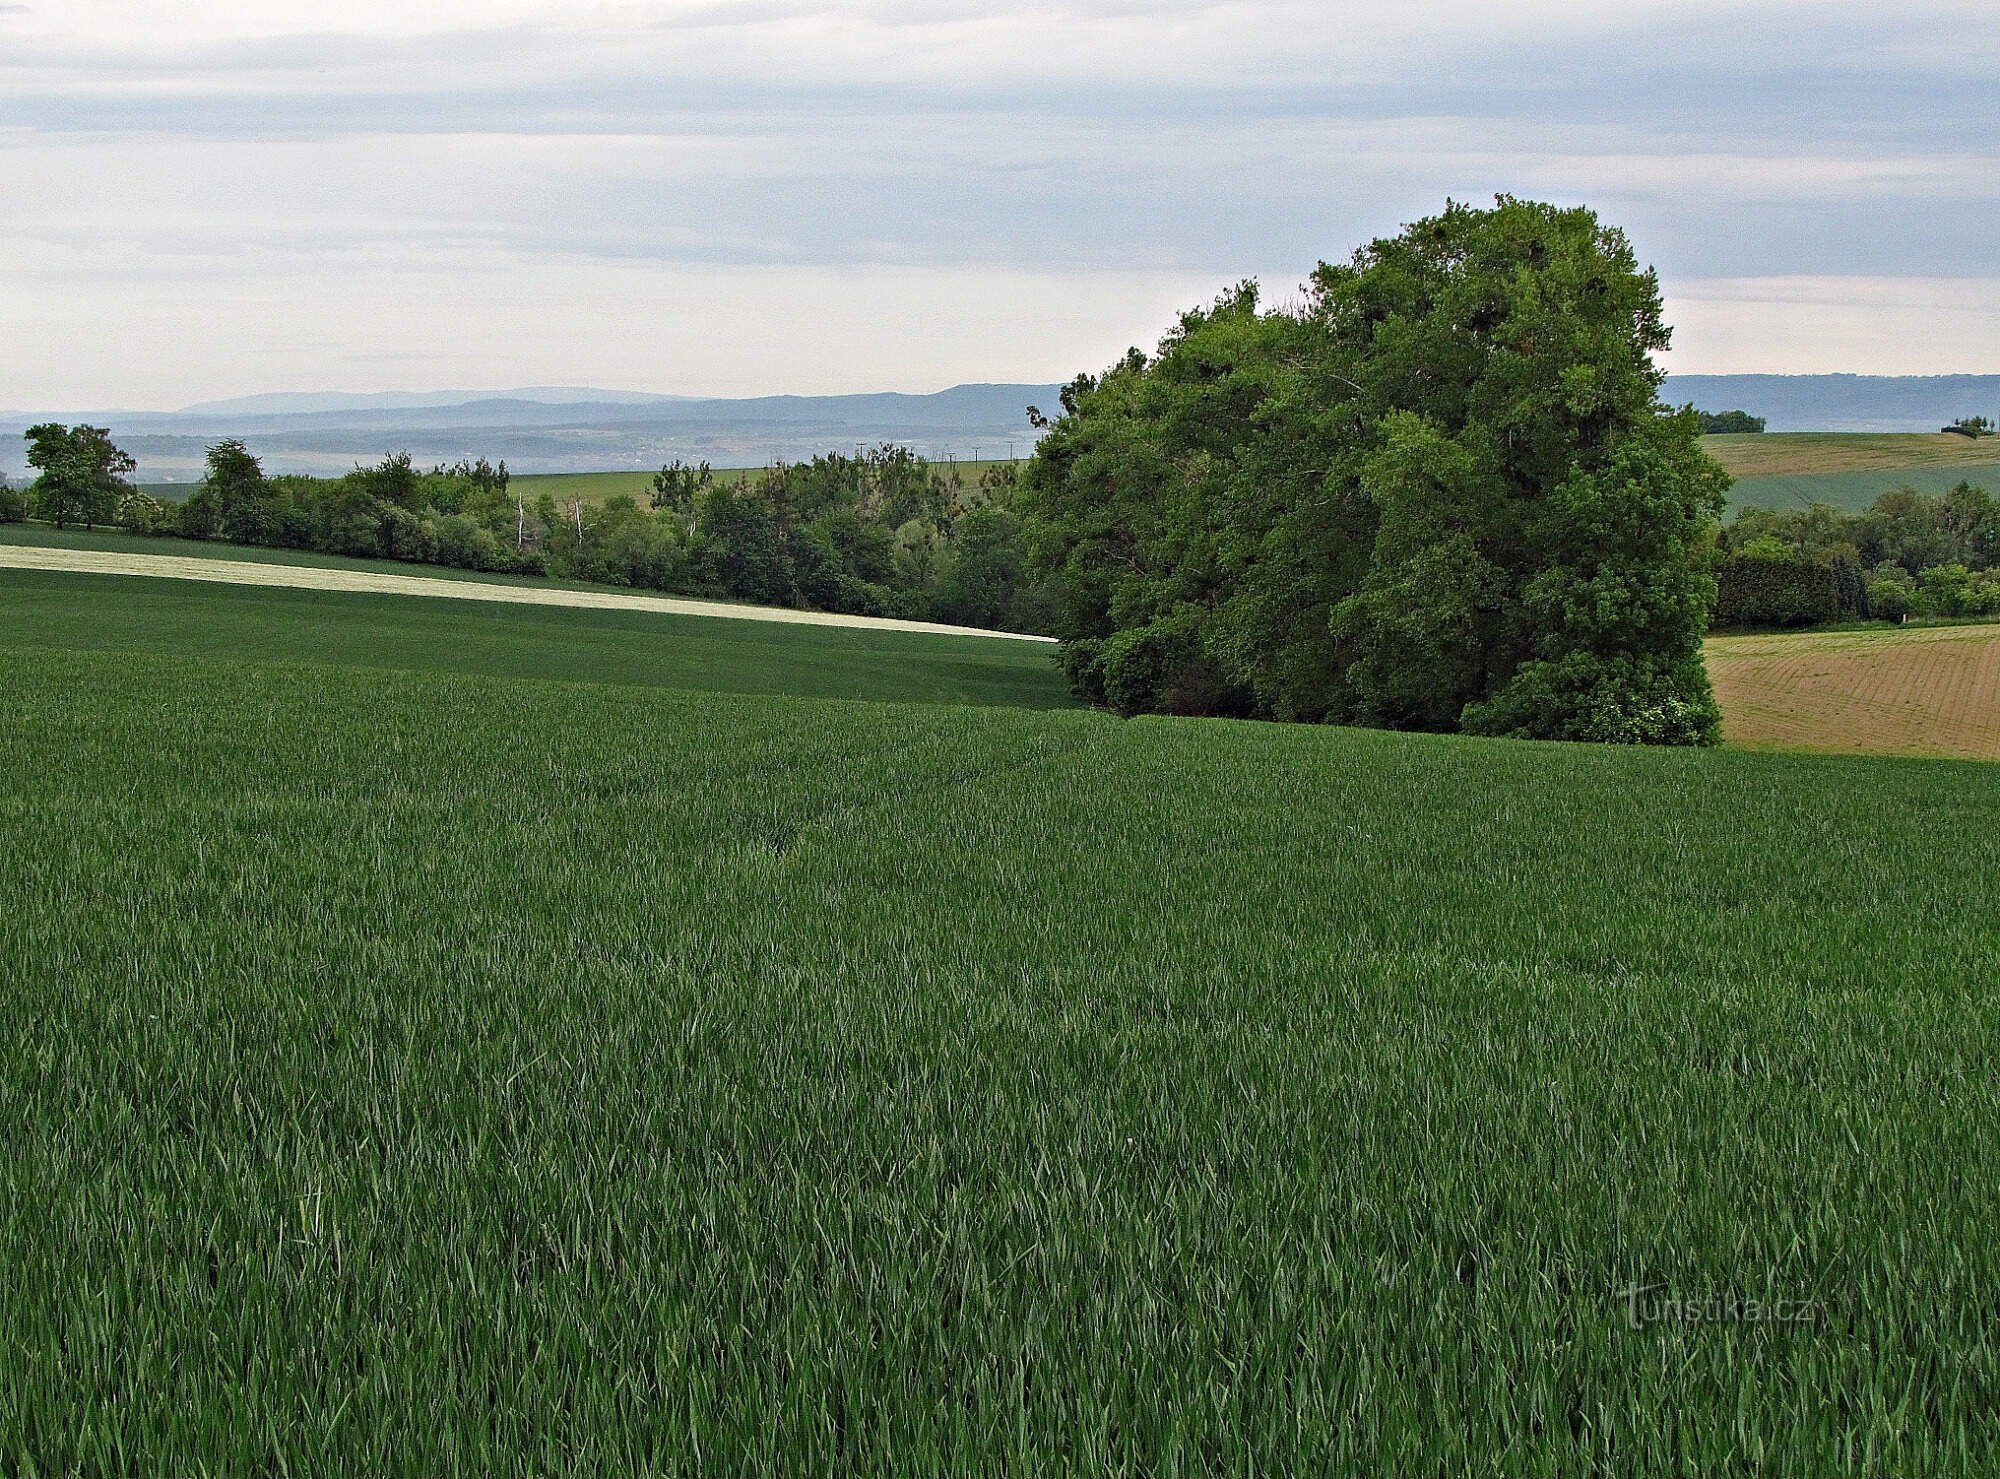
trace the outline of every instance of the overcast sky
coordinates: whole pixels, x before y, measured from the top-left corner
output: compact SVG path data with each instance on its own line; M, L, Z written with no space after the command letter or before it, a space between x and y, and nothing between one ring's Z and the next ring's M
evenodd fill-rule
M0 408L159 407L251 391L577 385L713 394L936 388L966 380L1059 380L1156 339L1176 311L1247 275L1286 298L1313 266L1442 205L1504 191L1596 206L1663 274L1678 371L2000 372L2000 150L1991 83L2000 49L1989 0L1885 4L1589 0L1163 0L612 3L539 0L29 0L0 4Z

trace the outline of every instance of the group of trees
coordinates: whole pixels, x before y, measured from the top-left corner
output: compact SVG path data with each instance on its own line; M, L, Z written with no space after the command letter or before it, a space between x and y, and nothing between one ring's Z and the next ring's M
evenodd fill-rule
M1123 711L1228 714L1538 737L1674 743L1713 742L1718 719L1699 652L1715 591L1705 558L1727 479L1700 450L1697 415L1663 409L1653 353L1667 345L1656 279L1592 213L1503 198L1487 211L1456 205L1315 274L1301 307L1267 311L1248 283L1180 321L1152 357L1135 350L1108 372L1071 383L1022 481L1040 556L1062 578L1062 659L1076 691Z
M1705 435L1742 434L1758 434L1766 431L1767 419L1753 416L1743 410L1732 410L1727 412L1715 413L1697 411L1699 430Z
M718 480L708 467L672 463L655 477L646 507L629 495L593 503L519 491L506 467L481 460L421 471L402 453L335 478L267 474L242 441L225 441L209 449L204 480L179 504L162 502L125 481L135 464L98 428L45 426L30 432L30 461L41 471L30 500L0 494L0 517L34 514L60 524L118 524L139 533L446 565L488 572L557 576L669 592L859 614L888 615L1026 631L1045 630L1054 620L1053 582L1031 570L1024 522L1011 505L1016 480L1012 466L989 468L975 486L962 486L907 449L892 446L773 467L747 480Z
M1993 435L1995 428L1992 419L1981 416L1962 417L1953 424L1942 428L1942 433L1960 435L1974 440Z
M1878 619L1899 620L1910 614L1946 617L2000 615L2000 504L1984 490L1964 482L1935 498L1907 488L1885 493L1863 512L1849 515L1822 504L1791 510L1743 509L1719 538L1717 625L1729 626L1805 626L1841 620Z
M116 522L121 504L134 492L128 478L138 465L131 456L114 445L106 429L82 424L72 427L48 422L28 428L24 435L28 445L27 462L39 474L33 486L35 513L60 528L75 524L88 527ZM8 489L0 495L0 521L27 517L27 499Z

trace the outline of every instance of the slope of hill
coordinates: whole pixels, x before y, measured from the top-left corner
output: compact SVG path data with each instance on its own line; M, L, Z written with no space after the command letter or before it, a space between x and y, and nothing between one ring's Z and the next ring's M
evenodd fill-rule
M1942 493L1963 480L2000 492L2000 439L1969 440L1960 436L1931 434L1768 433L1704 438L1705 449L1738 480L1731 492L1732 506L1785 507L1820 501L1849 512L1858 511L1892 488L1910 487L1932 494Z
M531 398L487 398L447 405L353 404L328 409L236 403L171 413L118 413L59 417L107 423L119 443L139 459L144 482L180 482L198 479L207 446L224 437L242 438L271 471L337 473L392 451L408 451L421 465L478 456L507 461L516 472L546 474L656 468L674 457L726 467L754 466L887 441L908 444L929 455L973 459L1031 451L1037 435L1025 416L1029 404L1053 405L1057 388L1037 385L963 385L925 396L894 393L812 397L778 396L743 399L644 399L578 402ZM0 472L21 470L20 433L29 417L0 424Z
M1976 1339L2000 1276L1989 1191L2000 1171L2000 1103L1990 1091L2000 796L1987 766L1744 753L1661 753L1027 709L792 696L822 665L704 644L736 623L580 627L552 645L540 614L362 597L39 576L0 582L1 979L11 994L0 1054L0 1455L42 1471L503 1471L1396 1472L1512 1465L1538 1472L1838 1472L1861 1452L1885 1472L1990 1472L1995 1353ZM843 658L882 698L927 696L928 639L865 632ZM551 681L557 651L573 677L649 668L654 682Z
M1704 654L1724 717L1724 734L1728 743L1853 753L1921 755L2000 761L2000 624L1710 637Z

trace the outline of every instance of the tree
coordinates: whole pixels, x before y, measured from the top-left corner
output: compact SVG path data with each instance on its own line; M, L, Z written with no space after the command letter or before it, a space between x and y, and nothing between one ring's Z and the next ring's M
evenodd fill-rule
M1038 559L1062 579L1064 664L1079 692L1127 711L1225 713L1556 738L1707 744L1719 725L1699 653L1715 586L1703 567L1727 479L1699 449L1697 416L1661 407L1655 353L1668 344L1655 275L1639 269L1625 237L1588 212L1502 198L1487 211L1456 205L1317 273L1299 311L1262 312L1251 284L1184 318L1151 359L1135 350L1103 376L1076 380L1021 480Z
M693 467L677 458L661 468L652 481L651 506L654 510L671 513L685 528L691 525L697 501L713 482L710 465L705 461Z
M1697 412L1700 432L1705 435L1748 434L1761 434L1766 430L1767 422L1765 418L1752 416L1743 410L1732 410L1721 413Z
M87 526L113 522L121 500L133 490L127 478L137 468L136 460L113 444L106 429L81 424L73 428L46 422L27 429L28 462L41 473L34 490L38 513L61 529L72 522Z
M689 559L711 593L756 602L776 603L784 599L790 583L770 509L756 494L721 483L706 490L696 510L696 529Z
M229 439L207 449L206 470L201 490L213 506L212 519L216 530L224 538L238 543L261 544L274 542L279 521L261 464L240 440Z
M14 489L4 475L0 473L0 523L22 522L27 517L27 501L19 490Z

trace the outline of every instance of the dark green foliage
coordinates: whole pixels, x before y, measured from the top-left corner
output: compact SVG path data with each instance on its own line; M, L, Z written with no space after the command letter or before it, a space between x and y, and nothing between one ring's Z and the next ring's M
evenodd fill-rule
M1845 551L1839 551L1832 555L1829 562L1835 589L1836 608L1839 618L1845 620L1863 620L1870 616L1867 577L1855 556Z
M239 544L275 544L280 522L260 463L240 440L227 440L208 449L204 481L190 500L212 504L214 526L207 537L221 536Z
M546 491L531 505L511 492L508 469L480 460L419 472L404 453L336 479L265 475L255 456L238 440L212 447L204 482L170 511L124 498L118 516L137 533L171 532L187 538L523 575L538 575L766 604L1043 632L1057 619L1049 581L1029 567L1025 528L1010 504L1015 480L989 471L975 492L948 481L927 461L898 446L774 467L752 481L718 483L707 465L668 464L654 479L648 508L624 494L592 506L573 499L560 505Z
M1758 546L1725 556L1717 566L1718 597L1714 610L1714 624L1719 627L1801 627L1831 622L1841 615L1840 593L1831 561L1780 548Z
M696 466L690 466L677 458L663 467L653 480L651 496L651 508L670 513L684 523L691 522L698 501L714 482L710 464L705 461Z
M1994 435L1994 424L1990 418L1980 416L1962 417L1952 424L1942 428L1943 433L1960 435L1972 439L1977 439Z
M1822 503L1799 509L1743 508L1721 537L1723 599L1716 612L1717 625L1796 625L1835 619L1899 619L1908 614L1953 616L1988 615L1986 587L2000 584L2000 505L1983 489L1963 482L1936 498L1908 488L1886 492L1861 514L1847 514ZM1834 591L1830 609L1807 566L1828 570Z
M4 476L0 476L0 523L19 523L26 519L28 511L27 498L23 492L12 487Z
M106 429L87 425L68 427L53 422L30 427L24 434L28 444L27 461L40 474L32 489L35 514L59 528L78 523L87 528L114 522L120 502L134 490L126 479L136 468L136 460L113 444Z
M11 575L0 583L0 992L0 1472L28 1474L627 1474L1974 1475L1999 1469L2000 1099L1994 1088L2000 801L1991 766L1573 746L776 696L786 683L916 696L978 654L1036 653L1020 644L131 581ZM1671 1318L1630 1329L1622 1289L1703 1309L1785 1301L1799 1319ZM549 680L581 669L740 685L758 697ZM111 620L132 651L84 651Z
M1451 208L1316 274L1301 312L1261 312L1250 284L1185 317L1152 359L1135 350L1103 376L1076 380L1022 481L1041 559L1061 580L1068 667L1079 691L1127 712L1203 712L1557 738L1712 742L1717 723L1698 649L1713 591L1703 551L1727 481L1699 450L1695 414L1664 411L1653 353L1667 344L1654 275L1638 270L1626 240L1589 213L1503 199L1491 211Z
M1905 581L1890 579L1870 580L1867 590L1870 616L1882 620L1900 622L1912 613L1915 607L1913 586Z
M1914 609L1921 615L1947 617L1983 617L2000 615L2000 571L1974 572L1962 564L1950 563L1926 569L1918 579L1913 599Z
M1765 432L1767 424L1766 418L1755 417L1741 410L1733 410L1721 413L1696 412L1699 428L1703 435L1756 434Z

